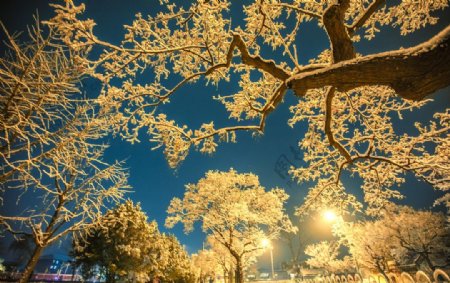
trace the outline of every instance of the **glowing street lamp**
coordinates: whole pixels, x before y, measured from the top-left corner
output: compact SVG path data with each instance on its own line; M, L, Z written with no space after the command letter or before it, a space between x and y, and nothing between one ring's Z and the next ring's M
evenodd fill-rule
M337 220L337 216L335 212L331 210L326 210L323 214L323 218L328 222L335 222Z
M271 277L273 280L274 276L274 271L273 254L273 246L271 244L270 240L266 238L265 237L262 241L262 246L265 248L269 248L270 252L271 262Z

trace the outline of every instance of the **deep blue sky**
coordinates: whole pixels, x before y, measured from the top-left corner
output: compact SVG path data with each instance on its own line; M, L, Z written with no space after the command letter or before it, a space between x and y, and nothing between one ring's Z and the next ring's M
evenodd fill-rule
M161 230L174 233L187 248L189 252L194 252L201 247L204 236L198 229L189 235L184 235L180 225L168 231L163 225L170 200L175 196L182 197L185 184L196 182L209 169L226 170L232 167L241 172L252 172L258 175L262 184L269 189L276 186L285 188L291 197L288 206L290 211L301 202L306 193L308 185L288 184L288 178L283 179L274 170L277 160L285 156L295 164L299 164L290 149L295 148L299 140L304 134L304 128L301 124L291 129L286 123L290 115L288 107L296 102L295 96L288 94L284 103L268 117L265 135L253 139L250 134L239 134L237 144L222 144L213 156L201 155L192 151L185 162L175 171L169 168L160 150L151 151L152 144L147 141L148 137L142 135L142 142L132 145L117 139L110 139L112 145L107 157L111 161L115 159L126 159L131 176L129 181L135 191L128 197L140 202L150 219L156 219ZM117 42L123 37L123 24L129 24L137 12L154 15L159 9L159 1L155 0L96 0L86 2L88 17L94 18L98 25L95 31L102 39ZM227 125L227 115L222 105L211 100L212 96L217 94L217 89L196 85L183 88L172 100L168 110L170 118L177 120L196 128L204 121L214 120L216 125ZM445 10L438 25L418 32L411 36L400 37L398 29L385 31L374 40L358 44L357 51L364 54L395 49L400 46L407 47L429 38L450 23L449 10ZM52 14L47 1L41 0L2 0L0 8L0 20L12 31L24 30L27 25L33 22L32 15L38 8L41 20L49 18ZM314 24L309 24L300 35L303 44L299 56L303 58L303 62L321 52L327 45L326 35L314 28ZM431 188L412 179L404 185L407 202L417 207L430 207L435 196ZM407 114L404 121L428 119L433 112L445 109L450 105L448 95L436 95L436 101L417 113ZM221 84L219 94L228 94L237 89L236 84ZM233 13L240 14L242 1L233 1ZM86 88L91 92L96 92L96 86ZM357 189L358 183L348 184ZM280 258L275 251L275 261ZM318 231L323 228L309 227Z

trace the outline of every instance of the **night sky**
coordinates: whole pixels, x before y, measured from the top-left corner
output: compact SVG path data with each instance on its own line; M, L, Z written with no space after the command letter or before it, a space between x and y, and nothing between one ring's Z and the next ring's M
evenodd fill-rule
M191 253L201 248L204 237L198 226L194 232L188 235L183 234L181 224L173 229L168 230L163 226L169 201L175 196L181 197L184 191L184 184L197 182L209 170L227 170L231 167L240 172L253 172L259 176L261 184L267 188L278 186L284 188L290 195L287 211L292 212L295 206L299 205L304 197L310 184L296 184L288 178L280 176L274 169L278 160L287 158L295 165L301 164L291 149L297 150L297 144L305 132L305 124L298 124L292 129L286 123L290 117L289 106L296 104L296 98L288 93L284 102L269 116L264 136L254 137L247 133L238 133L238 144L221 144L213 156L202 155L193 151L177 170L170 169L165 160L161 150L152 151L148 136L141 136L141 143L132 145L117 138L110 138L111 147L107 156L108 161L127 159L126 165L130 170L129 182L135 191L127 196L140 204L150 219L154 219L158 222L160 231L174 233ZM204 86L200 80L200 83L182 88L174 97L166 109L169 117L196 129L204 121L214 120L217 127L228 125L233 122L227 120L228 115L221 104L212 100L212 96L229 94L238 90L236 83L221 83L218 89ZM98 25L94 30L101 39L118 43L123 35L123 24L130 24L137 12L154 15L159 11L159 0L130 0L126 1L112 0L86 1L86 16L95 19ZM385 30L370 42L364 41L357 45L357 52L366 54L396 49L400 46L407 47L428 39L450 23L450 17L448 9L442 13L438 25L423 29L408 37L401 37L398 30ZM0 19L10 31L20 31L33 22L33 15L38 9L41 20L49 18L53 13L45 0L1 0L0 5ZM304 31L300 33L297 46L301 46L299 55L304 63L321 52L328 44L326 34L316 28L314 22L305 25ZM407 197L404 202L419 208L429 208L438 195L427 185L409 177L407 182L402 186L402 191ZM418 112L406 114L401 124L397 123L398 132L411 130L414 121L428 120L434 112L443 110L450 105L449 96L441 94L450 90L446 89L435 95L435 101ZM318 223L309 225L306 229L317 231L317 240L329 236L329 231L322 227L314 227ZM242 14L242 1L233 1L232 10L233 16ZM93 83L86 85L85 91L90 95L95 95L99 87ZM345 183L350 188L358 190L359 185L357 181L347 179ZM274 255L276 264L283 260L276 249ZM13 205L6 200L4 209L14 209ZM240 21L233 18L234 25L238 25ZM0 33L0 38L4 40L4 34Z

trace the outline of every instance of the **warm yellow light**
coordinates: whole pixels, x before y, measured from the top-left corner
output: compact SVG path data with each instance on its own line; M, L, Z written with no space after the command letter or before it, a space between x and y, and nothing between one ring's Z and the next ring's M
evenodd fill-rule
M324 219L329 222L333 222L337 219L337 215L335 214L336 213L330 210L328 210L323 213L323 215Z
M269 247L270 245L270 240L266 238L264 238L261 242L262 246L265 248Z

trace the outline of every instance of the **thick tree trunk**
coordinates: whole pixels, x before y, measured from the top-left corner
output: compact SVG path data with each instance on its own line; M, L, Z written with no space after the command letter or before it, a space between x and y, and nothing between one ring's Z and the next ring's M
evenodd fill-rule
M370 85L386 85L391 87L403 98L411 100L421 100L437 91L450 85L450 25L437 35L425 42L414 47L381 53L348 60L312 71L299 73L286 81L288 87L294 90L297 96L303 96L307 90L327 86L334 86L341 91L346 91L358 87Z
M243 283L244 281L244 276L242 262L240 258L238 259L236 259L236 268L235 283Z
M30 281L31 277L41 254L44 248L44 247L37 245L36 246L31 257L28 262L26 267L19 281L19 283L25 283Z

